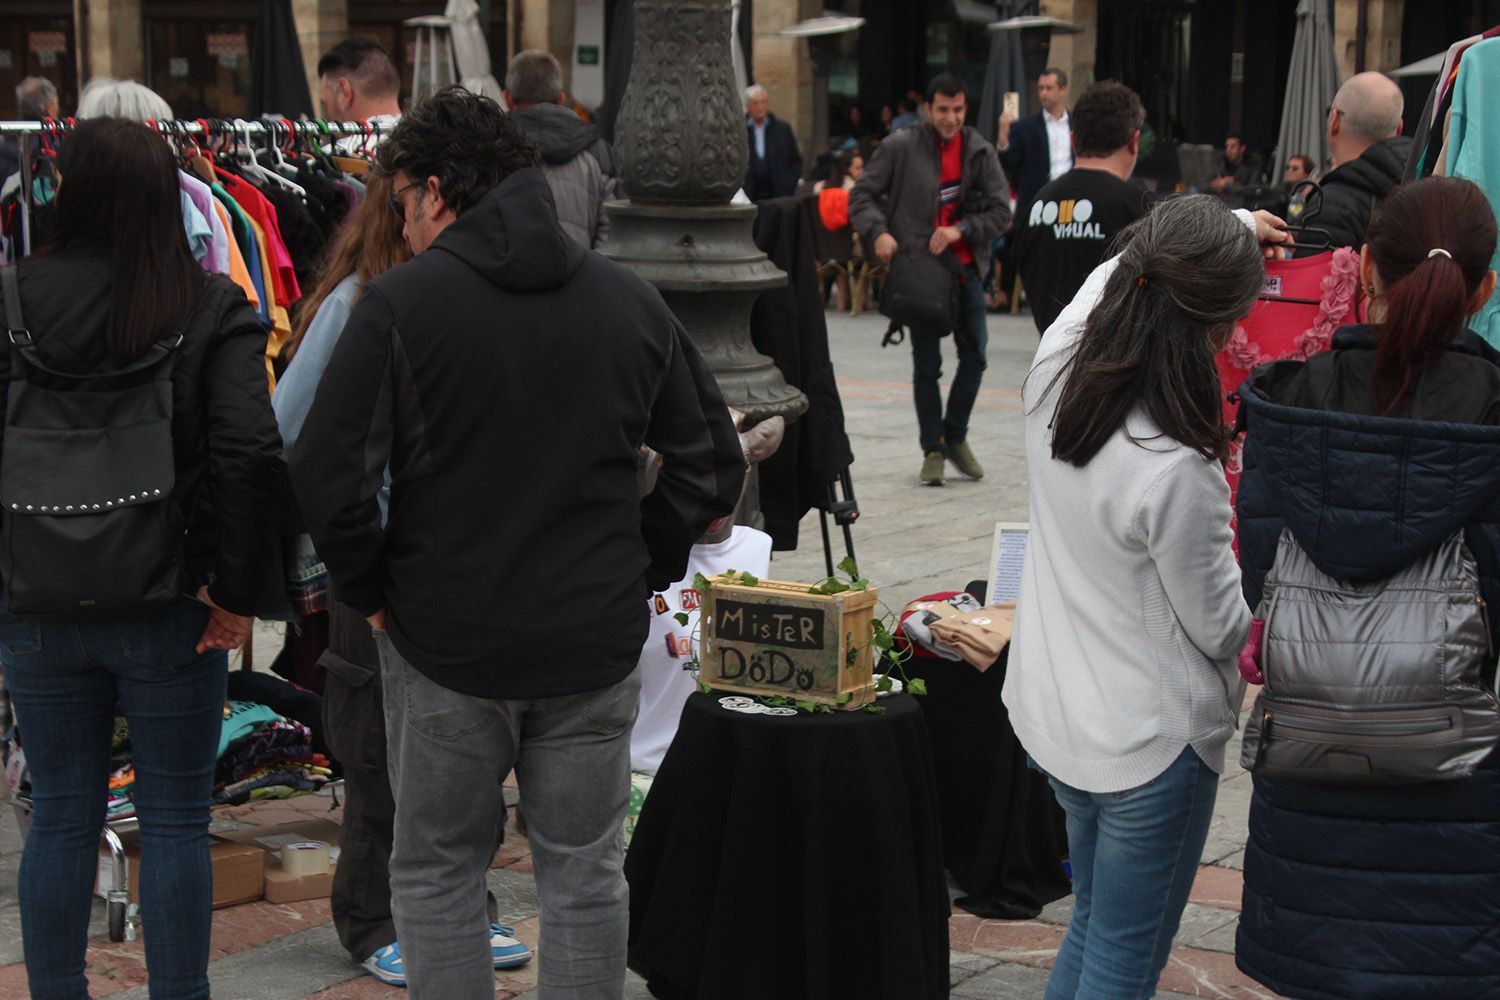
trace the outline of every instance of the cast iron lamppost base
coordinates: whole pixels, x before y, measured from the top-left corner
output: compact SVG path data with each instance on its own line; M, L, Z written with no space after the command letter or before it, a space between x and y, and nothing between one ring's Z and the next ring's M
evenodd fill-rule
M776 415L790 422L807 409L807 397L786 382L773 362L753 348L748 317L758 295L788 280L753 243L754 206L729 204L744 178L748 155L746 129L733 73L730 46L730 0L634 0L635 31L631 70L615 131L624 199L607 205L612 231L600 251L655 285L691 336L730 406L747 414L747 427ZM741 509L743 523L759 523L758 494L753 484Z

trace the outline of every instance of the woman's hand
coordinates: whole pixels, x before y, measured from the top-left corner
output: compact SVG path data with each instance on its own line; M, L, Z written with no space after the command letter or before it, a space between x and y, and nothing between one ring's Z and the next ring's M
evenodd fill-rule
M213 601L206 585L199 588L196 598L210 608L209 619L196 646L196 652L200 655L210 649L232 650L241 647L250 636L253 619L224 610Z
M1289 251L1278 244L1295 242L1293 233L1286 231L1286 221L1265 210L1257 210L1251 214L1256 226L1256 238L1263 248L1266 259L1285 259L1290 256Z

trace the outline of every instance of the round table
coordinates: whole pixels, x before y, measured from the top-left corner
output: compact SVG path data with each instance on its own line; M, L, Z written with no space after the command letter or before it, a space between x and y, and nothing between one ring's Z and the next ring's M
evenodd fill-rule
M921 1000L949 996L948 903L931 754L922 713L909 695L881 699L884 715L861 711L781 717L730 712L712 695L694 694L689 700L639 819L625 865L631 891L630 964L661 1000Z

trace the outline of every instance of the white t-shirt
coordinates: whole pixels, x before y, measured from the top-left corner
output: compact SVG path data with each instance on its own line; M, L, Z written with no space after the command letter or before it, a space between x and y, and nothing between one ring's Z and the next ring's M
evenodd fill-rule
M762 531L737 525L722 543L693 545L684 579L651 599L651 625L639 661L641 680L639 711L631 737L631 770L655 774L677 730L682 710L688 696L696 690L696 681L687 667L696 651L701 598L693 583L696 573L711 576L732 569L763 577L769 572L772 538ZM674 616L681 611L689 615L687 624L679 624Z

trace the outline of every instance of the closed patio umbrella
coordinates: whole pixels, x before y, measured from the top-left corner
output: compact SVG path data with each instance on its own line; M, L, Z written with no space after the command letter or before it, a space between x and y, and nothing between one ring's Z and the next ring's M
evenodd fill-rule
M490 51L480 18L480 10L474 0L448 0L444 14L450 24L452 45L457 64L458 74L464 86L473 92L499 99L502 87L493 75Z
M1280 180L1290 156L1301 154L1310 156L1320 172L1327 168L1326 132L1328 111L1340 84L1335 58L1330 0L1301 0L1297 12L1298 18L1276 152L1273 180Z
M1014 30L991 30L989 55L983 88L979 101L978 117L975 125L984 137L993 144L997 138L997 120L1003 109L1003 97L1006 92L1024 93L1026 89L1026 73L1021 33ZM1025 0L1002 0L997 5L999 17L1002 21L1019 15L1027 5Z
M313 116L313 106L295 24L290 7L290 0L262 0L260 22L255 34L252 68L252 81L247 114L252 118L267 114L279 114L295 120L299 115Z

